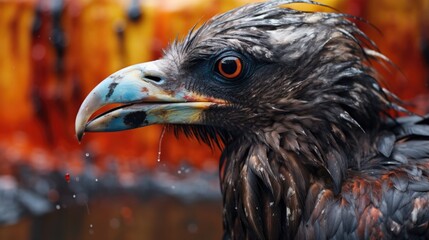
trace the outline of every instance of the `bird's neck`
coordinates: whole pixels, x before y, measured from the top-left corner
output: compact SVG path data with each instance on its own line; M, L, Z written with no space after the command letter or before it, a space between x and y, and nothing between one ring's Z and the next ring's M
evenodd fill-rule
M244 135L236 138L227 145L222 156L220 174L224 205L224 221L225 233L234 240L237 236L230 235L246 236L251 239L254 235L258 239L276 239L280 236L286 236L290 239L295 235L301 220L311 186L315 184L322 185L324 189L331 189L334 193L338 193L350 165L357 165L354 156L357 139L349 139L344 129L340 129L333 125L328 125L321 122L319 124L313 123L311 128L307 127L302 123L289 122L288 126L283 125L273 126L255 135ZM367 146L358 146L364 150ZM361 138L357 134L355 138Z
M221 184L224 206L224 224L226 239L265 239L267 235L271 239L278 239L286 234L291 238L298 227L304 200L308 187L310 174L295 155L285 152L281 153L274 151L265 144L253 142L256 140L248 141L242 138L231 144L224 150L221 162Z

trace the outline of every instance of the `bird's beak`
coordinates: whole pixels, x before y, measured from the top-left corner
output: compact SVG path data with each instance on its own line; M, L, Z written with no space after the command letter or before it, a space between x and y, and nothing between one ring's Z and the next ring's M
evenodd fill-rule
M222 100L202 96L187 90L183 85L179 85L171 80L167 79L167 74L161 69L165 69L166 60L159 60L135 65L123 69L113 74L101 82L91 91L82 104L78 112L76 119L75 126L77 138L80 140L85 132L117 131L136 128L158 123L175 124L198 124L202 122L202 112L206 109L213 105L225 104ZM91 116L99 109L110 104L120 104L120 106L107 111L95 117L90 120Z

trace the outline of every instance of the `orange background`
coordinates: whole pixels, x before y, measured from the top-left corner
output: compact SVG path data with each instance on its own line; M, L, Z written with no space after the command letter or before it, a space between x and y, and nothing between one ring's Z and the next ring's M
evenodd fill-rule
M222 12L251 1L239 0L234 1L228 0L181 1L173 0L76 0L54 1L49 0L17 1L0 1L0 175L13 175L15 164L29 164L38 170L45 171L59 169L76 174L82 171L85 154L90 154L99 169L103 170L108 162L114 161L119 163L120 174L132 173L136 168L152 168L165 163L171 166L186 162L204 169L216 170L219 152L183 137L178 140L168 131L162 141L161 162L157 161L161 127L155 126L126 132L87 134L79 145L74 134L74 120L78 107L88 92L100 81L115 71L128 65L155 59L161 56L162 49L177 37L182 38L194 24L202 22L217 13ZM429 36L429 0L380 0L376 1L362 0L332 0L321 1L341 11L366 18L381 32L366 24L359 24L377 43L383 53L395 62L403 74L399 71L388 74L386 81L392 91L417 105L409 107L420 113L428 112L428 94Z

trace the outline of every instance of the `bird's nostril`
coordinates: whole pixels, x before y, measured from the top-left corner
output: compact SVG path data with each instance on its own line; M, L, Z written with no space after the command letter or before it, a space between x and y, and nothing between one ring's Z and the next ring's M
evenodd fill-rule
M145 76L144 77L144 78L156 83L161 83L163 82L163 78L159 77L160 76L147 75Z

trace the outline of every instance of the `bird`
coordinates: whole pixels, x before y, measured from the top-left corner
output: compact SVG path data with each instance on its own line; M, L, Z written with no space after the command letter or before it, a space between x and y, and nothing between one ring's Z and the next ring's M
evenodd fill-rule
M265 2L248 4L216 16L197 27L192 28L184 39L172 42L160 59L127 67L118 71L99 83L86 97L77 114L75 127L79 142L85 132L121 131L156 124L173 126L174 131L199 140L213 147L220 147L222 152L219 162L219 174L223 205L223 239L429 239L429 116L421 116L407 111L404 102L385 87L383 75L376 70L377 65L394 68L394 64L378 50L377 45L357 27L356 21L365 22L365 20L338 12L318 12L298 10L290 6L297 2L316 6L322 4L308 0L272 0ZM96 116L95 112L105 106L113 107Z

